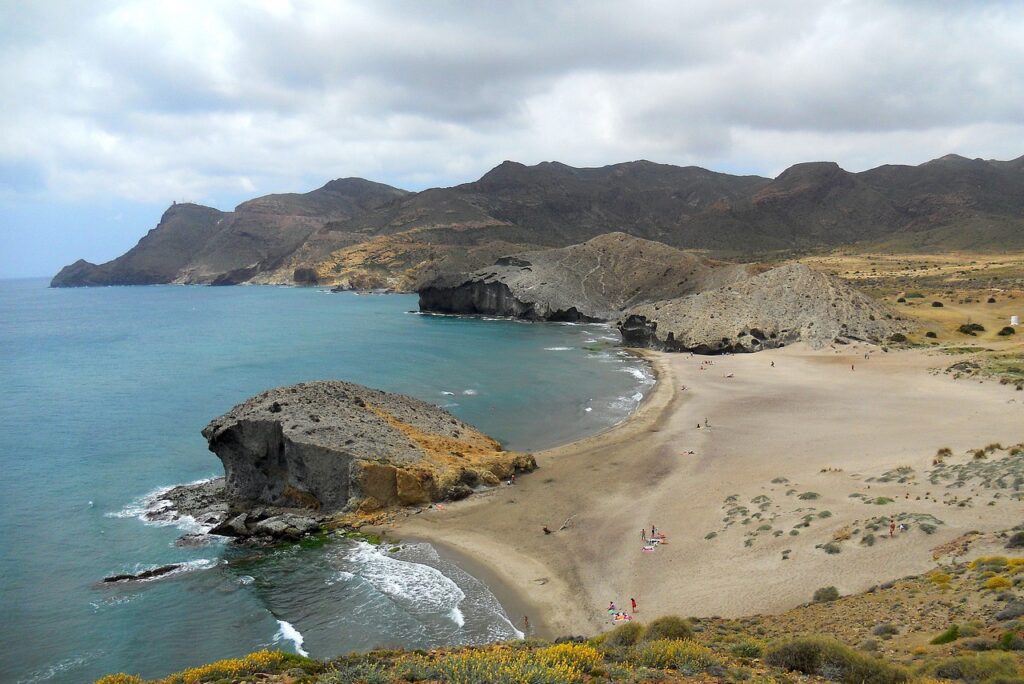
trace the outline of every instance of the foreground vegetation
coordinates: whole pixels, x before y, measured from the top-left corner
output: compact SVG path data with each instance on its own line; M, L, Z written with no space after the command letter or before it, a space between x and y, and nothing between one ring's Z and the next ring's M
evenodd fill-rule
M606 682L679 682L684 681L761 682L836 681L846 684L890 684L947 681L969 684L1024 684L1024 557L986 556L873 588L863 594L844 596L833 586L814 593L814 600L779 616L754 616L737 620L663 617L644 624L629 622L594 638L564 637L553 642L533 639L480 646L411 651L381 650L320 661L278 651L263 651L194 668L156 681L162 684L193 684L255 682L327 684L392 684L404 682L575 684ZM142 684L147 680L125 673L99 679L99 684ZM1014 549L1016 529L1006 533L1005 547Z

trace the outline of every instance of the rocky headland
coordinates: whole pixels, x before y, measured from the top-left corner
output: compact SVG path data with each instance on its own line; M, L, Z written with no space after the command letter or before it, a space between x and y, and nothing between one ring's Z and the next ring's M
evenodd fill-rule
M878 344L898 340L915 326L886 305L870 298L838 278L815 271L803 264L790 263L726 286L692 295L634 307L625 312L617 324L625 344L671 351L691 351L697 353L753 352L801 341L815 349L833 343L864 341Z
M496 485L513 474L536 468L532 455L505 451L499 443L437 407L417 399L340 381L319 381L272 389L253 397L210 422L203 431L210 448L223 462L225 478L175 488L160 497L166 510L156 509L151 515L188 515L215 534L258 540L293 539L317 530L327 521L372 514L390 508L465 498L478 489Z
M469 273L444 274L426 283L419 289L420 311L449 314L502 316L531 320L595 322L613 320L624 310L643 303L691 294L742 280L757 272L757 267L715 261L656 242L617 232L599 236L583 243L562 248L533 251L502 257L492 266Z

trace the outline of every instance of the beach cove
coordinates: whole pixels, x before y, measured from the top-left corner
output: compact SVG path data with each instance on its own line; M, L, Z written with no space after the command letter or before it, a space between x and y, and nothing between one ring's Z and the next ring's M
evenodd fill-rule
M508 487L404 519L389 530L393 535L426 539L474 558L515 594L536 635L551 637L600 631L611 626L605 610L610 600L622 607L635 597L643 621L669 614L730 617L779 612L810 600L816 588L835 585L843 594L862 590L909 574L925 572L966 552L981 553L1001 546L991 534L1017 524L1022 501L1013 484L1022 473L1023 456L1008 449L1024 440L1024 400L1013 388L993 381L959 380L933 370L949 364L940 352L917 350L884 352L878 347L857 344L813 351L801 344L754 354L710 357L646 352L659 380L638 411L625 422L601 434L535 454L540 468ZM653 552L643 552L639 534L655 524L669 539ZM950 456L935 464L938 449L950 449ZM889 522L900 525L890 538Z

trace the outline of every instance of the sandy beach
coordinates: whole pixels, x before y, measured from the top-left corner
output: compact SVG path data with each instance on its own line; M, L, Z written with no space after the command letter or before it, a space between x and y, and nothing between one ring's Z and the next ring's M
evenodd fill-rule
M511 485L400 520L389 533L434 541L474 560L517 597L515 611L529 611L532 632L543 636L592 633L610 627L605 610L611 600L623 608L635 597L642 621L665 614L737 616L782 611L807 601L818 587L833 585L846 594L950 561L949 543L970 532L992 533L1019 523L1023 503L1013 486L1021 459L997 449L977 460L968 451L1000 442L1004 447L1024 441L1024 395L994 381L958 380L929 370L949 366L952 358L932 351L883 352L876 347L852 345L818 351L796 345L755 354L710 357L644 352L656 370L659 382L634 416L608 432L536 455L540 468ZM652 552L642 551L641 530L654 524L669 538ZM953 451L938 470L932 464L940 447ZM996 546L982 535L971 552ZM890 517L907 526L889 537Z

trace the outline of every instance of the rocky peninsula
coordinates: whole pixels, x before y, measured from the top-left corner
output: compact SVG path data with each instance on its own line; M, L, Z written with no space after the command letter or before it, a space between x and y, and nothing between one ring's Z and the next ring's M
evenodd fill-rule
M319 381L271 389L251 398L210 422L202 431L211 449L222 461L226 477L206 483L178 487L163 495L167 511L189 515L218 535L262 539L296 538L320 528L322 523L346 514L358 517L391 508L465 498L477 490L499 484L502 480L537 467L532 455L506 451L496 441L438 407L404 395L390 393L343 381Z

